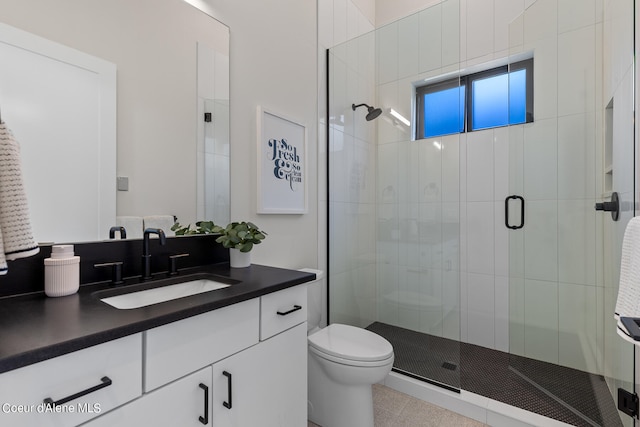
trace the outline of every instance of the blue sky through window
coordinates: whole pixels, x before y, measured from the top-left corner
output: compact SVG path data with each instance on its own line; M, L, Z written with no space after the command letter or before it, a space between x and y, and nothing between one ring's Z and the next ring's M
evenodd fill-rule
M473 81L473 103L472 107L473 117L472 130L477 130L514 124L524 123L526 116L526 70L522 69L508 74L503 74Z
M424 95L424 136L427 138L442 135L464 132L464 122L465 86L459 86L436 92L428 93Z
M472 117L473 117L472 130L476 130L502 126L508 124L509 113L508 108L508 99L509 95L508 86L508 74L503 74L473 81L472 86L473 94Z
M526 69L522 69L509 74L509 123L512 124L526 123Z

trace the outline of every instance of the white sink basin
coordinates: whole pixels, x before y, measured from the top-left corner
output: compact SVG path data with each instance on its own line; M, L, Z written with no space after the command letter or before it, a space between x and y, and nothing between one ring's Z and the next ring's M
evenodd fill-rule
M189 296L225 288L230 286L229 284L218 282L208 279L201 279L149 289L100 299L104 302L118 309L134 309Z

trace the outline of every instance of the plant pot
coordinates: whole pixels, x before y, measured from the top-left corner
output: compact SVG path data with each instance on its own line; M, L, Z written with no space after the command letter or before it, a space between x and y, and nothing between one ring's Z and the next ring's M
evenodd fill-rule
M233 268L244 268L250 266L251 262L250 252L242 252L238 249L230 248L230 266Z

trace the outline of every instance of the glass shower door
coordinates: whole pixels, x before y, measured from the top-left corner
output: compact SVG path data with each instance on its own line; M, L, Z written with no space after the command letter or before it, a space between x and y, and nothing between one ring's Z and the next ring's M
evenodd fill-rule
M603 40L598 15L585 15L579 26L562 20L560 1L539 1L532 4L511 26L510 45L514 63L524 55L532 55L534 63L534 122L509 127L509 197L505 201L505 224L508 229L509 255L509 368L513 374L511 386L516 394L522 385L532 386L533 394L522 394L523 408L535 401L547 401L548 411L555 411L557 418L574 425L622 425L615 404L615 380L608 371L630 378L632 364L619 365L626 350L620 350L621 342L615 338L613 275L609 274L619 268L619 257L607 255L616 232L608 222L608 218L594 210L594 205L606 196L602 130L604 126L603 68L596 65L601 57ZM548 20L560 23L556 26L541 25ZM520 223L524 216L523 228L508 227ZM626 158L633 168L633 153ZM608 258L609 267L602 261Z

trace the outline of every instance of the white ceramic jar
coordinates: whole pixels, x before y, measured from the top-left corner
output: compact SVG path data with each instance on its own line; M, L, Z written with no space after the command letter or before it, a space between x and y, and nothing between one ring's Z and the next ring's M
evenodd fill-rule
M52 250L51 257L44 260L45 268L45 294L50 297L59 297L73 294L78 291L79 287L80 271L80 256L75 256L73 245L53 245Z

